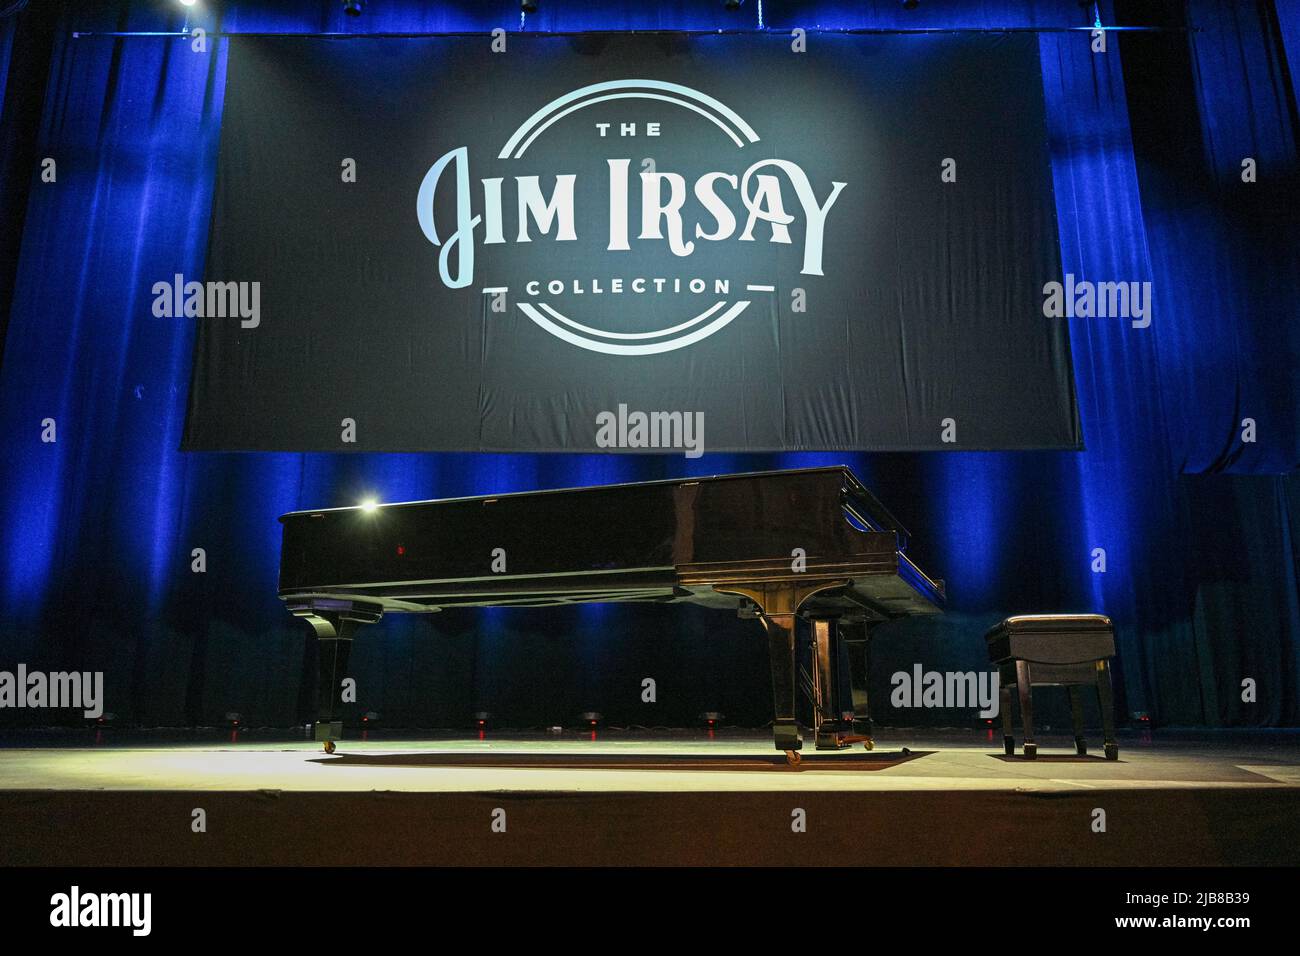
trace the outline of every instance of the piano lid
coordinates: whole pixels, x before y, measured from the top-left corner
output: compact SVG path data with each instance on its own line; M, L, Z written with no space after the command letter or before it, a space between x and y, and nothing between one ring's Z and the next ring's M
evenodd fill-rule
M658 486L684 486L693 484L755 479L769 477L824 473L838 473L842 483L841 493L846 514L863 530L894 532L897 536L899 552L906 550L910 535L906 528L862 483L847 466L837 465L795 469L789 469L674 478L647 481L571 487L386 503L378 504L385 510L445 503L459 503L592 492L606 492L624 488L644 488ZM363 505L319 508L289 512L278 517L280 522L297 517L361 510Z

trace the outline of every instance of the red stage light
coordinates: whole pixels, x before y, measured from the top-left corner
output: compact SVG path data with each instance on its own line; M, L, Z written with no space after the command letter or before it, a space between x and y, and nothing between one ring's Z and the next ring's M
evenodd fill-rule
M396 546L396 552L398 556L404 556L406 552L405 546L400 544Z

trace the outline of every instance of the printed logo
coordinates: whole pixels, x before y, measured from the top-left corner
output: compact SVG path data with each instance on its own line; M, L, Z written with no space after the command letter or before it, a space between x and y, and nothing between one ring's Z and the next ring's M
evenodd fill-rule
M731 172L710 170L689 186L683 174L659 170L647 159L634 174L632 156L606 159L607 234L602 237L611 269L626 270L625 258L645 242L666 242L673 256L686 259L703 243L734 241L793 244L790 226L802 225L803 245L800 273L822 276L826 218L847 183L834 181L820 195L798 164L777 158L760 158ZM776 294L776 283L738 282L729 277L659 276L630 271L569 281L551 277L526 279L516 305L525 316L549 334L579 348L611 355L640 356L674 351L702 341L729 325L751 305L754 294ZM507 230L505 176L480 178L481 194L472 185L468 147L458 147L442 155L425 174L416 199L418 223L426 238L439 249L439 277L446 287L459 290L475 283L475 246L531 242L536 234L560 243L579 240L575 200L590 188L573 173L557 172L548 198L537 174L513 176L515 223ZM511 134L496 158L509 166L525 163L530 148L542 135L557 135L555 123L596 104L633 100L670 104L703 118L716 127L725 150L751 151L761 138L743 118L716 99L684 85L653 80L627 79L589 85L560 96L536 111ZM558 298L599 297L602 313L627 311L624 301L679 297L690 303L688 307L637 309L649 328L610 329L597 317L572 318ZM599 140L623 142L621 136L661 137L672 118L657 123L594 123ZM436 222L435 202L445 173L455 192L455 229ZM481 293L496 297L512 291L506 286L486 285ZM698 215L692 224L683 212L688 205Z

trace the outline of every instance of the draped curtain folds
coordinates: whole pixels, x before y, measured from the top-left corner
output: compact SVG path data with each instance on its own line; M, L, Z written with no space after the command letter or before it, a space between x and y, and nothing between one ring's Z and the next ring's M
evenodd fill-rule
M1300 718L1300 503L1297 400L1296 65L1300 60L1300 13L1294 0L1244 5L1196 0L1187 12L1201 33L1117 38L1107 55L1092 54L1084 32L1039 36L1064 272L1082 279L1153 282L1153 325L1138 330L1121 320L1075 320L1070 339L1086 452L917 455L649 456L180 454L194 327L150 314L152 283L202 273L225 77L225 42L214 38L201 54L181 39L72 39L71 30L179 29L184 11L124 0L70 5L56 39L36 154L58 160L57 183L23 169L27 205L0 383L0 665L105 670L110 711L143 724L213 723L234 709L249 723L287 726L302 717L306 636L275 599L280 512L350 503L367 494L398 500L840 462L851 465L913 531L917 563L949 581L953 612L941 621L890 626L876 658L883 670L983 668L982 628L1004 614L1056 610L1104 610L1119 626L1123 713L1146 712L1163 725L1294 725ZM764 647L749 623L691 608L605 608L574 610L459 612L381 622L353 658L364 701L395 724L460 725L478 708L522 726L562 722L589 708L626 723L690 724L706 709L755 726L769 719ZM355 21L323 2L225 3L220 21L194 21L229 31L484 31L521 26L516 2L374 3ZM766 27L1044 27L1082 21L1075 1L971 4L765 0ZM712 28L756 25L757 2L729 14L720 3L547 2L523 26L527 30ZM633 690L647 674L658 678L661 702L650 720ZM0 69L0 103L27 78ZM878 696L884 723L917 722L926 714L892 715ZM1241 159L1257 159L1258 182L1241 183ZM0 20L0 67L6 66L11 25ZM1161 90L1166 57L1178 64L1177 84ZM1240 421L1255 419L1258 441L1243 442ZM1241 700L1245 678L1259 686L1256 703ZM54 420L58 441L40 441L44 420ZM206 571L193 572L194 549L203 549ZM1105 551L1106 573L1093 572L1097 548Z
M0 108L3 103L16 23L16 18L11 17L7 18L0 18Z

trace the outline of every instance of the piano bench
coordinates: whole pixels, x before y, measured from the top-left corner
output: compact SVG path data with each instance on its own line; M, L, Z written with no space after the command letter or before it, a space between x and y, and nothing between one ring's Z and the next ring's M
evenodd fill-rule
M1103 729L1105 758L1118 760L1118 748L1115 738L1109 660L1115 653L1113 627L1109 618L1096 614L1015 615L1000 622L985 634L990 661L999 667L1001 712L1005 755L1012 756L1015 752L1011 713L1011 688L1017 691L1024 733L1023 752L1026 759L1035 759L1038 750L1034 737L1031 694L1034 686L1055 685L1069 688L1076 749L1079 756L1088 753L1083 733L1081 687L1093 686L1098 696Z

